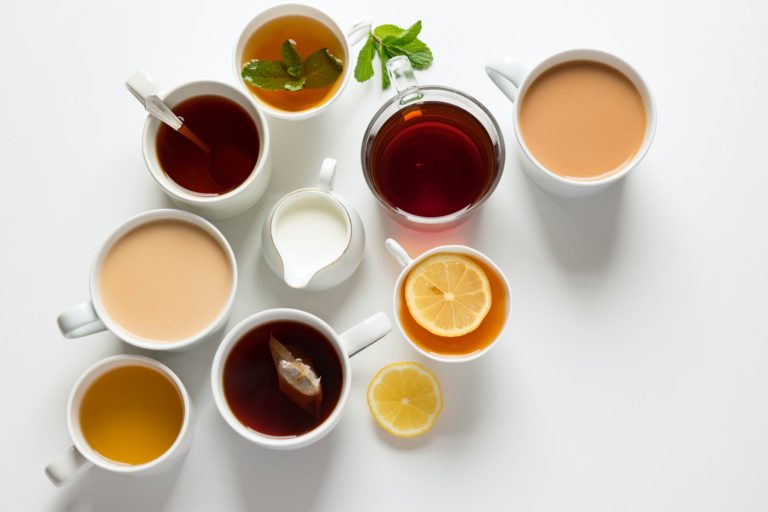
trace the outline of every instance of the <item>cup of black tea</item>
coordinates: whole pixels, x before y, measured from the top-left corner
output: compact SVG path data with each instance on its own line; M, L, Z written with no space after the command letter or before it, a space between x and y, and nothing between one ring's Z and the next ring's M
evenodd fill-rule
M239 434L257 445L274 449L296 449L317 441L329 433L339 421L350 391L351 382L350 357L391 332L391 322L385 314L378 313L340 334L315 315L296 309L271 309L254 314L242 321L225 336L214 357L211 382L216 405L226 422Z
M422 229L444 229L459 223L484 203L497 186L504 168L505 150L500 128L491 113L474 98L457 90L440 86L420 86L413 77L413 70L407 57L399 56L388 60L387 71L399 94L382 106L372 119L363 137L361 157L364 176L369 187L381 205L399 220L410 226Z
M162 99L183 122L183 127L177 131L152 116L147 117L143 130L142 143L145 162L150 173L166 194L179 206L209 219L221 219L236 216L252 206L261 196L268 185L271 173L269 132L264 116L247 96L235 88L219 82L203 81L187 83L164 94L143 72L136 72L127 82L130 91L145 97L155 95Z

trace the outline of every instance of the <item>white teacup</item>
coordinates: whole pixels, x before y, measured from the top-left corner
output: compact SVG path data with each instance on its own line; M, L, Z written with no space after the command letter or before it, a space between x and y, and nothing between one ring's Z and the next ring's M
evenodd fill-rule
M161 122L153 116L147 116L142 135L142 147L145 163L151 175L167 195L180 207L213 220L228 218L238 215L254 205L263 194L270 180L271 174L271 145L268 125L264 116L261 112L245 94L230 85L213 81L200 81L187 83L164 93L147 75L140 71L133 74L126 83L129 90L143 103L147 97L156 96L163 100L171 109L183 101L196 96L213 95L224 97L237 103L249 114L257 129L259 137L259 156L251 173L245 181L236 188L223 194L207 195L193 192L179 185L165 173L158 159L156 147L157 133Z
M111 331L125 342L143 349L164 351L185 349L198 342L207 338L223 327L230 316L237 287L237 268L234 254L227 240L217 228L203 218L188 212L172 209L158 209L144 212L128 219L119 226L102 245L92 264L90 274L90 300L76 305L61 313L57 320L60 331L67 338L72 339L107 330ZM102 301L100 289L100 273L105 257L114 244L130 231L139 226L158 220L177 220L187 222L202 229L216 240L226 254L232 275L230 292L226 303L214 321L194 335L182 340L159 342L142 338L126 330L112 320Z
M185 454L191 443L192 435L191 425L192 407L191 401L183 384L176 374L166 366L152 359L137 355L115 355L99 361L84 372L75 384L70 394L67 407L67 425L73 444L45 468L45 473L55 485L60 486L66 483L82 471L94 465L108 471L125 475L146 476L161 472L169 468ZM149 462L138 465L122 464L106 458L94 450L88 443L83 434L80 423L80 409L85 392L97 378L109 371L124 366L143 366L156 370L170 379L177 389L182 399L184 413L181 429L174 443L159 457Z
M282 278L287 285L293 288L311 290L324 290L340 284L352 275L362 260L365 243L364 227L359 215L347 202L332 192L337 161L327 157L323 162L316 187L299 189L289 193L278 200L266 217L262 233L262 251L269 266L276 275Z
M262 311L246 318L229 331L221 343L214 358L211 379L214 398L219 411L230 427L242 436L255 444L266 448L286 450L304 447L319 440L328 434L338 423L349 395L351 384L351 371L349 358L383 337L391 331L391 322L384 313L377 313L344 332L339 334L324 321L315 315L300 310L280 308ZM225 364L231 351L246 333L263 324L276 321L291 321L306 324L321 332L331 343L341 363L342 373L342 383L340 395L334 409L326 419L311 431L299 435L287 437L276 437L260 433L244 425L231 410L225 394L223 380Z
M233 63L236 79L256 103L269 115L275 118L289 120L301 120L313 117L325 110L340 96L350 79L354 66L354 57L350 48L367 36L371 28L371 21L367 19L358 20L346 32L341 29L339 25L330 15L316 7L295 3L278 4L263 11L255 17L245 26L235 46ZM316 19L328 27L343 46L344 55L340 57L343 62L343 72L340 85L332 96L322 103L309 109L293 112L277 109L260 99L249 91L241 76L244 49L251 35L261 26L274 19L292 15L304 16Z
M502 57L491 58L486 65L486 72L495 85L514 103L513 122L523 168L536 183L545 189L558 195L576 197L588 195L602 189L626 176L642 159L650 146L655 132L656 114L654 103L647 85L639 73L625 61L611 54L602 51L590 49L574 49L555 54L545 59L528 71L513 59ZM634 156L619 169L603 177L592 179L574 179L561 176L544 167L532 154L528 148L520 130L520 119L521 105L530 86L540 75L553 67L566 62L584 60L599 62L615 69L624 75L634 84L641 96L647 114L645 135L642 144Z

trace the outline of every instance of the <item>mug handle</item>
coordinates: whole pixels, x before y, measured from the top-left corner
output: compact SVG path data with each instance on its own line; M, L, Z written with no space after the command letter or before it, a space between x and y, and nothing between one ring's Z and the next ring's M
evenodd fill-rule
M510 58L497 56L492 58L486 63L485 70L488 76L499 89L514 103L516 100L519 88L527 72L523 66Z
M392 325L388 317L383 312L379 312L340 334L341 342L346 347L347 353L351 357L371 345L385 336L392 330Z
M422 99L423 95L415 78L413 68L408 57L401 55L390 58L385 65L391 82L395 87L398 93L401 97L399 103L403 106L418 100Z
M82 471L91 467L92 463L83 456L74 446L70 446L50 463L45 467L45 473L52 483L58 487L62 486Z
M398 263L404 268L408 266L413 260L401 245L393 239L389 238L385 240L385 246L391 256L395 258Z
M70 308L61 313L57 319L57 323L60 331L65 338L72 339L107 330L106 325L101 321L96 312L91 301L86 301Z
M372 20L367 17L359 19L353 23L352 27L346 31L347 42L350 47L355 45L368 36L372 28Z
M318 177L317 188L325 192L331 192L334 184L337 161L332 158L325 158L321 166L320 172Z

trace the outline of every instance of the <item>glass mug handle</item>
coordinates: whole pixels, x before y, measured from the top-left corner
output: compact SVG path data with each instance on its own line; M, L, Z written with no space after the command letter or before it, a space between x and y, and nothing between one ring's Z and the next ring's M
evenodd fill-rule
M403 106L421 99L423 95L415 78L413 69L408 57L402 55L391 58L387 62L386 67L390 80L397 90L398 94L401 96L399 104Z

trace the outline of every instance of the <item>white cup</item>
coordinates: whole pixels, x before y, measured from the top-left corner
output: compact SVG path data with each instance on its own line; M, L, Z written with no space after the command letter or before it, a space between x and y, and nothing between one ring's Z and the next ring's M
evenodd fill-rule
M157 132L161 123L158 119L152 116L147 116L142 133L142 147L145 163L151 175L167 195L180 207L213 220L228 218L238 215L254 205L263 194L270 180L271 168L270 136L265 117L247 96L232 86L214 81L199 81L187 83L165 93L145 74L140 71L133 74L126 83L130 91L143 103L147 97L159 96L171 109L183 101L196 96L205 95L215 95L224 97L237 103L249 114L257 129L259 137L259 155L253 170L246 180L236 188L223 194L207 195L196 193L179 185L165 173L158 159L156 147Z
M514 103L513 123L519 147L520 159L524 170L538 185L551 192L561 196L578 197L594 193L621 179L637 166L646 153L654 137L656 121L656 112L654 103L647 85L639 73L625 61L611 54L602 51L590 49L574 49L555 54L545 59L528 71L513 59L502 57L491 58L486 65L486 72L495 85ZM646 131L642 144L632 159L615 172L596 179L574 179L561 176L546 168L533 156L522 137L519 124L521 105L530 86L541 74L555 66L566 62L584 60L598 62L610 66L625 75L636 87L644 103L647 116Z
M316 116L329 107L340 95L349 81L354 67L354 58L350 48L367 36L371 28L371 21L367 19L358 20L345 33L330 15L316 7L295 3L288 3L274 6L263 11L251 20L244 28L236 44L234 54L234 72L238 81L251 97L267 114L275 118L289 120L302 120ZM333 95L321 104L306 110L292 112L276 109L253 94L243 80L241 76L243 56L243 52L250 37L259 27L276 18L293 15L306 16L321 22L331 30L343 46L344 55L339 57L343 63L343 74L341 78L342 82Z
M351 371L349 358L383 337L391 331L391 322L384 313L377 313L339 335L325 321L310 313L294 309L279 308L262 311L244 319L227 334L221 343L214 357L211 380L215 402L220 413L233 430L255 444L267 448L284 450L300 448L316 442L328 434L338 423L350 392L351 382ZM339 398L332 413L319 425L311 431L296 436L286 437L278 437L262 434L242 424L230 408L225 395L223 381L224 367L231 351L246 333L261 325L276 321L293 321L308 325L319 331L329 340L341 362L342 374L342 387Z
M102 245L92 264L90 274L90 300L76 305L62 312L57 320L60 331L68 339L77 338L106 330L111 331L125 342L143 349L163 351L185 349L211 335L223 327L230 316L237 287L237 267L233 251L226 239L217 228L203 218L188 212L172 209L158 209L144 212L128 219L119 226ZM114 244L127 233L140 225L159 220L177 220L187 222L204 230L218 242L226 254L232 273L231 290L226 304L213 322L201 331L190 337L172 342L147 340L137 336L124 329L111 319L102 302L99 283L101 268L105 257Z
M494 347L503 335L509 322L510 316L510 303L509 284L507 278L501 270L492 260L482 253L469 247L461 245L444 245L433 248L423 253L415 258L411 258L402 246L393 239L386 239L385 247L393 258L401 265L402 269L397 279L393 293L394 316L399 329L403 336L413 348L426 357L436 361L450 363L460 363L474 360L484 355ZM504 323L494 339L480 350L464 355L440 354L426 350L412 340L403 327L400 314L405 307L402 303L402 288L408 275L413 267L431 255L449 253L465 255L482 262L495 273L503 284L505 296L504 302L506 307Z
M94 465L108 471L121 474L139 476L148 476L164 471L181 459L190 446L192 437L191 423L192 405L185 387L176 374L164 365L152 359L137 355L116 355L99 361L84 372L75 384L69 396L67 408L67 425L73 444L61 454L45 468L45 473L55 485L60 486L66 483L82 471ZM153 369L168 377L176 387L182 398L184 413L181 429L175 441L167 451L152 461L138 465L122 464L106 458L94 450L88 443L83 434L80 423L80 409L85 392L97 378L109 371L123 366L141 366Z

